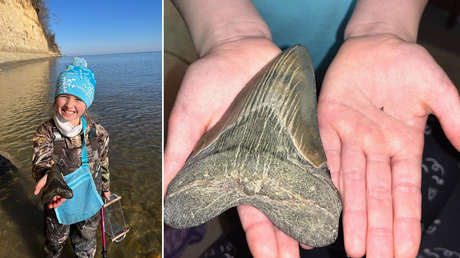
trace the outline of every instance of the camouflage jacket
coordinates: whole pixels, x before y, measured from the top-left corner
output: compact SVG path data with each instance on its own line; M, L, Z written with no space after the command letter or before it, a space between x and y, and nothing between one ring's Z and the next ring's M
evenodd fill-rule
M47 173L50 169L57 169L64 175L70 174L81 166L81 155L82 133L76 136L69 138L62 135L61 140L55 140L55 132L59 132L52 118L39 126L33 139L32 177L37 181ZM107 131L99 124L88 119L85 137L89 165L96 187L99 192L104 191L109 191L109 173L108 164L109 166L108 151L109 137Z

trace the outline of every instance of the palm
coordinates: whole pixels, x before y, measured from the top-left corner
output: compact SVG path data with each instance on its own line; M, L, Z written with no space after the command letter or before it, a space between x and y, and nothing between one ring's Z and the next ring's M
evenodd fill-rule
M165 151L165 172L164 177L166 186L182 167L186 159L201 136L217 122L243 87L260 69L281 52L272 42L265 39L244 39L225 44L214 50L208 55L198 60L189 67L185 75L172 112L169 121L168 139ZM238 208L241 220L246 232L249 245L254 256L259 257L266 257L277 256L277 253L298 253L298 243L294 240L275 228L263 214L252 207L242 206Z
M460 142L454 131L460 129L460 125L454 119L454 113L458 118L460 105L457 91L442 70L425 50L419 46L387 36L375 36L348 40L342 47L329 69L324 82L318 105L320 131L333 181L341 193L344 205L343 219L345 243L348 255L374 257L415 257L420 239L421 197L420 193L421 175L421 160L424 128L428 114L433 111L440 119L446 133L459 150ZM457 107L455 112L446 112L450 109Z

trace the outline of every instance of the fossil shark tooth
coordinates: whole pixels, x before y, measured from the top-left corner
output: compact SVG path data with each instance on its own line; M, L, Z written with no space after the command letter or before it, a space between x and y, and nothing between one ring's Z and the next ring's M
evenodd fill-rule
M65 181L63 176L60 172L55 169L57 168L52 168L47 174L47 178L46 183L43 189L42 198L42 203L43 205L48 203L51 202L54 196L60 196L63 198L67 199L71 199L73 196L73 192L70 188Z
M243 204L252 205L264 213L276 227L300 242L313 247L325 246L335 241L338 231L338 224L341 211L341 199L331 180L319 135L316 113L316 91L312 64L307 50L301 46L295 46L283 52L254 77L239 94L218 123L202 137L181 170L169 185L165 201L165 222L174 228L185 228L202 224L232 207Z

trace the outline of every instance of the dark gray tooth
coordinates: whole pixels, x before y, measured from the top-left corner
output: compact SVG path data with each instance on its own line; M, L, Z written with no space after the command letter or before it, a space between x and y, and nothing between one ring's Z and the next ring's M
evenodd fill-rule
M71 199L73 196L73 191L69 188L64 179L64 178L60 172L54 167L54 168L49 171L47 176L47 180L45 185L43 188L42 199L42 203L43 205L47 204L52 201L53 196L59 196L66 199Z
M341 211L341 199L330 178L319 134L316 113L316 93L313 69L307 50L301 46L295 46L285 51L258 73L239 94L218 123L202 137L182 169L169 185L165 201L165 222L175 228L185 228L202 224L232 207L242 204L252 205L267 215L276 227L300 242L313 247L325 246L335 241L338 231L338 224Z

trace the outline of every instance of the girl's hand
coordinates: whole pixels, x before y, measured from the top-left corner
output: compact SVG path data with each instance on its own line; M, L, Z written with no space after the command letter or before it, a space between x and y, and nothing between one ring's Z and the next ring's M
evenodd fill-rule
M49 209L56 208L60 206L66 199L59 196L54 196L51 202L48 203L47 206Z
M110 198L111 192L109 191L105 191L107 192L103 192L104 196L104 197L106 200L110 200Z
M47 206L50 209L59 207L66 199L59 196L54 196L51 202L48 203ZM38 195L43 187L46 185L47 178L47 174L45 174L37 183L34 190L34 195Z
M281 52L270 40L259 38L251 38L232 41L213 49L210 53L196 61L188 68L169 119L168 135L164 159L164 193L168 184L183 166L187 158L202 135L216 124L239 92L255 74ZM237 208L251 252L254 257L299 257L298 242L273 226L266 216L255 208L247 205L242 205Z
M391 34L350 38L344 43L329 68L323 83L318 105L319 128L333 182L341 193L343 202L343 225L345 248L349 257L416 257L421 237L421 170L424 133L427 116L432 113L438 117L445 133L455 147L460 151L460 98L457 90L445 73L425 49L415 43L407 42Z

